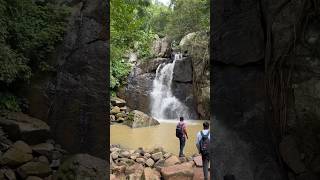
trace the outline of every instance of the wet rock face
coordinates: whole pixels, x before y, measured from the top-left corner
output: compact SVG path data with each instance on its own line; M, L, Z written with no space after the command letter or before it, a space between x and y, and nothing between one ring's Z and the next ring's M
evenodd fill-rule
M256 67L217 67L214 70L214 79L213 79L215 91L214 96L214 125L212 128L215 135L212 142L212 150L215 155L213 163L215 176L218 180L222 180L225 172L235 175L236 179L245 180L265 179L280 180L282 179L279 165L277 164L276 157L274 153L270 135L267 129L268 125L264 119L264 76L262 70ZM269 159L266 162L264 158Z
M173 71L173 81L180 82L185 82L183 83L192 82L192 65L191 58L183 58L183 59L175 61L175 65Z
M172 87L172 91L173 95L177 98L188 107L191 120L192 119L198 119L199 117L197 112L197 108L196 101L195 101L193 88L194 88L193 78L192 63L192 59L189 57L184 57L183 59L175 61L175 65L173 71Z
M291 179L319 179L318 169L320 162L316 159L320 148L318 135L320 127L319 102L319 63L319 56L311 52L319 52L319 37L320 31L318 18L311 16L305 22L306 14L296 12L318 12L317 8L311 3L299 0L287 2L283 0L271 3L264 1L260 2L252 1L222 1L218 0L213 9L216 29L213 34L214 70L214 102L213 112L216 116L214 130L216 134L212 148L216 156L214 163L217 179L222 179L222 171L227 171L235 175L235 179L286 179L287 175ZM273 122L268 118L263 117L264 111L270 118L270 108L264 107L266 95L259 93L264 91L263 80L270 78L265 72L264 62L278 62L283 59L287 67L275 65L282 72L288 72L287 66L292 65L291 82L286 93L289 97L286 101L288 110L287 114L285 135L279 136L275 141L271 142L270 126L264 122ZM241 167L235 164L220 164L232 158L231 162L240 156L245 157L246 163L251 165ZM280 168L275 160L277 156L273 153L278 149L283 162L288 168L289 173ZM237 152L233 152L229 143L222 144L229 141L238 142L232 145L237 147ZM247 76L255 71L260 77ZM261 162L262 155L270 160L267 162ZM237 83L244 80L248 82L241 85ZM263 145L270 148L262 150ZM253 170L253 166L261 167ZM229 148L231 153L225 153ZM295 48L288 48L293 44ZM239 90L232 92L232 88ZM251 93L245 93L250 90L252 89ZM293 25L297 27L292 30ZM302 30L297 33L297 29ZM231 80L234 84L230 85ZM287 53L291 55L286 57ZM238 160L234 162L242 162Z
M309 45L297 44L297 56L295 59L291 91L292 93L290 107L290 115L288 121L288 126L290 129L289 133L294 137L294 139L298 145L297 149L301 157L303 154L303 166L307 167L305 172L295 176L298 179L319 179L320 177L319 171L320 163L318 159L320 146L319 142L320 126L320 82L319 78L320 68L320 59L319 55L315 55L311 52L319 52L319 38L318 34L320 33L319 23L313 17L306 23L306 27L305 37L301 37ZM294 161L294 158L289 158L290 162ZM291 167L292 171L297 168ZM298 56L302 54L304 56Z
M155 59L150 59L144 62L141 62L135 66L129 75L128 78L127 86L125 88L125 100L127 101L127 105L132 109L135 109L143 112L147 114L151 113L150 105L152 88L153 88L153 81L156 75L156 71L159 65L163 63L167 63L171 60L167 58L153 58Z
M56 51L56 61L58 62L57 75L55 85L55 89L51 104L52 104L49 115L49 124L53 131L54 138L70 152L86 152L97 156L104 157L105 151L105 145L107 141L107 136L100 136L106 132L105 119L107 119L106 106L107 88L106 83L107 81L106 76L108 67L107 62L107 55L106 24L106 2L101 0L78 2L74 3L68 29L62 44Z
M213 103L212 112L214 115L214 125L212 128L215 135L212 144L212 150L215 155L213 163L214 171L214 179L222 180L225 175L230 174L234 175L235 179L244 180L280 180L284 179L283 173L281 167L278 163L271 137L268 122L265 118L265 82L264 65L265 47L264 32L261 20L261 14L258 2L249 0L245 1L222 1L218 0L215 4L213 12L214 24L212 49L214 62L213 63Z

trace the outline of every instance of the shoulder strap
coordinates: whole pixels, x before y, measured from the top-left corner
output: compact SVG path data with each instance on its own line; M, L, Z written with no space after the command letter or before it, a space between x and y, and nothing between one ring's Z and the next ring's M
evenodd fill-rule
M208 132L205 136L203 132L204 131L200 131L202 137L203 137L207 138L210 132Z

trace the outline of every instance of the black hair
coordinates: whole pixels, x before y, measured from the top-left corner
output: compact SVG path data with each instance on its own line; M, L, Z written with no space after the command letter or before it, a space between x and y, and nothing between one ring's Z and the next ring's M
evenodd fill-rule
M182 117L180 117L180 121L183 121L185 119Z
M206 129L210 128L209 127L209 123L208 122L204 122L203 124L203 128Z

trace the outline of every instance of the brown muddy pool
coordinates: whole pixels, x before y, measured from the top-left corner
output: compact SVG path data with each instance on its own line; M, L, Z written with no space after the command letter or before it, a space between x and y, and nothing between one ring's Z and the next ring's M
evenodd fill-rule
M147 148L152 148L156 146L162 146L165 151L173 153L178 155L179 151L179 141L177 137L176 139L175 133L175 129L178 122L177 120L160 120L160 125L151 127L137 128L133 129L125 125L116 124L111 126L110 137L110 144L119 144L123 147L130 149L136 149L140 147ZM199 120L189 120L191 121L186 121L187 125L187 130L189 137L186 142L186 147L185 145L184 153L187 157L197 153L197 149L195 145L196 139L196 135L198 131L202 130L202 123L205 121Z

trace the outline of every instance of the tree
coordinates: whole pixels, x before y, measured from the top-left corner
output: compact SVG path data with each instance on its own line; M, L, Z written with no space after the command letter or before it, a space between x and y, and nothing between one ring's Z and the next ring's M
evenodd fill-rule
M169 21L166 28L165 32L174 40L180 40L184 36L189 33L197 31L208 31L210 23L210 0L172 0L170 6L173 10L169 17Z
M0 83L4 83L8 84L12 83L17 79L28 79L31 77L32 73L38 70L47 70L51 68L48 64L47 57L54 49L55 45L62 40L63 35L67 21L65 17L67 16L68 12L66 7L62 7L51 3L41 4L37 4L30 0L0 0L0 59L1 63L0 70Z
M150 13L147 8L151 5L150 1L146 0L110 0L110 25L111 41L110 45L111 57L110 55L111 60L110 77L111 80L110 87L112 91L116 91L118 87L119 87L125 84L126 78L130 71L131 70L130 65L124 57L127 52L132 51L138 52L139 57L144 57L150 55L149 45L152 37L152 33L149 21L150 17Z

